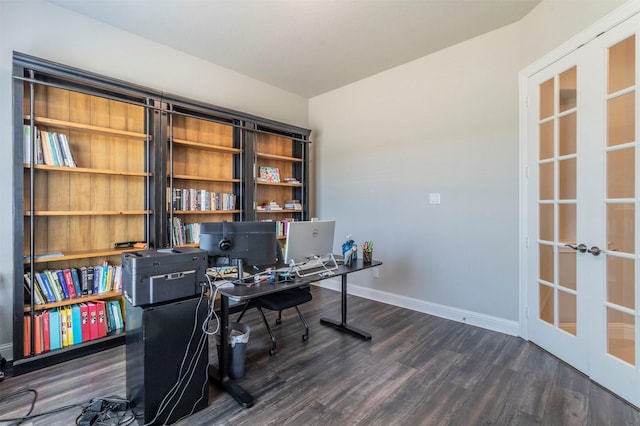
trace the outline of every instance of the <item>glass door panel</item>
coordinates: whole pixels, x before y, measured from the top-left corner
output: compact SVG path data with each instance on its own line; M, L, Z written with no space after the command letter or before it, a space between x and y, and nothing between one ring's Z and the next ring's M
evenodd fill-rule
M607 198L633 198L635 195L635 182L636 178L635 169L635 157L636 153L634 147L629 147L623 149L611 150L607 152Z
M636 253L636 165L636 93L635 36L631 36L608 48L608 60L607 139L605 148L606 154L606 236L608 253L606 251L606 286L607 326L606 331L607 353L631 365L636 365L636 327L638 312L636 305L636 276L635 271L638 260Z
M635 365L635 316L609 307L607 310L607 352L612 355L632 365Z
M635 272L634 261L632 258L628 258L609 256L607 259L607 303L617 305L631 310L635 309L636 299L635 284Z
M558 179L559 183L559 199L566 200L572 200L576 199L576 159L574 158L558 161L559 169L559 175Z
M608 68L609 72L608 81L608 94L612 94L625 88L635 85L635 36L631 36L608 49Z
M576 294L558 290L558 308L559 316L558 327L563 330L575 336L577 332L577 309Z
M608 117L607 135L608 147L635 141L635 92L630 92L610 99L607 103Z

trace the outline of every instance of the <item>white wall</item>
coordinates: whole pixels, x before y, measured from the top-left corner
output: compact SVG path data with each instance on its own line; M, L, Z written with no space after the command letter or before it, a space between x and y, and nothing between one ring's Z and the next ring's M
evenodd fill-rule
M355 284L421 301L515 321L518 313L518 252L517 248L518 210L518 116L519 26L514 24L310 100L310 123L317 131L316 174L318 215L322 218L336 218L339 238L351 232L357 241L374 239L374 258L384 261L378 280L365 271L352 280ZM441 205L429 205L429 193L441 193Z
M519 22L385 72L311 99L309 111L311 127L315 129L318 217L337 219L337 235L342 239L349 232L359 241L375 239L374 258L384 261L378 280L365 271L352 279L354 293L503 331L517 334L519 317L518 138L518 73L520 69L570 38L622 3L618 1L544 1ZM441 193L441 205L428 205L428 193Z
M13 239L12 220L12 133L11 88L12 50L21 52L167 92L260 116L304 127L308 126L308 104L307 99L279 89L207 62L84 17L40 0L14 1L0 0L0 144L5 155L0 156L0 198L6 201L0 205L0 239L4 244L5 254L0 257L0 354L12 359L9 347L12 340L13 277L10 244Z

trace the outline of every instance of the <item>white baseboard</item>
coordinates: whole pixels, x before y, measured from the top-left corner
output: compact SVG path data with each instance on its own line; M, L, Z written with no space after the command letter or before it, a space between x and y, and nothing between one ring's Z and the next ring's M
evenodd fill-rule
M439 304L368 288L352 284L348 284L348 293L360 297L405 308L416 311L467 324L510 335L519 336L520 328L519 322L496 317ZM333 279L328 279L315 283L317 286L337 291L341 291L341 284L339 280Z

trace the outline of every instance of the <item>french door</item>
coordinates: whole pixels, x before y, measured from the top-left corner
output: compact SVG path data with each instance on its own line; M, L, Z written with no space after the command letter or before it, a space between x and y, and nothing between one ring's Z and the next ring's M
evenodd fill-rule
M640 407L640 308L639 204L638 81L638 40L639 18L635 16L605 33L529 78L528 85L527 136L528 178L527 182L528 298L529 339L587 374L594 380Z

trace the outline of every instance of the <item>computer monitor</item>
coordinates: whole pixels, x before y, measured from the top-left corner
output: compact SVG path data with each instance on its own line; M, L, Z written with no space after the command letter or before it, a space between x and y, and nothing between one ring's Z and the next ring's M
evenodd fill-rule
M242 277L242 266L272 266L277 264L277 245L275 224L271 222L223 222L206 222L200 224L200 249L207 251L210 260L209 264L213 266L228 265L234 263L238 266L239 277Z
M285 250L284 261L287 265L294 266L300 266L315 260L326 261L330 256L332 259L335 225L335 221L331 220L323 220L317 221L295 221L289 222Z

